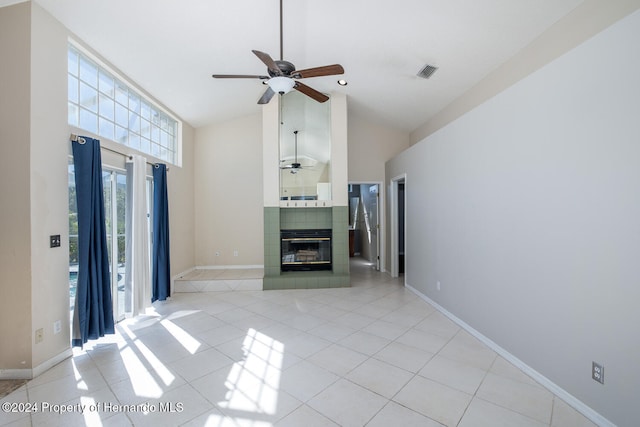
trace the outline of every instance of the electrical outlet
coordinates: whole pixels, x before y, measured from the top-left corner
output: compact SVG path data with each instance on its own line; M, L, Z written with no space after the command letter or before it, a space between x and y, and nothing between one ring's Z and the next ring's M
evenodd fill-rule
M220 255L220 251L216 251L215 254L216 257L219 257Z
M53 325L53 331L54 335L57 334L59 334L61 331L61 322L60 320L56 320Z
M43 330L42 328L35 330L35 342L36 344L42 342L43 340Z
M592 361L592 379L602 384L604 384L604 366L594 361L593 363Z
M440 281L437 281L437 290L440 291L441 289L441 285Z
M233 256L236 257L238 256L239 252L236 248L233 252Z

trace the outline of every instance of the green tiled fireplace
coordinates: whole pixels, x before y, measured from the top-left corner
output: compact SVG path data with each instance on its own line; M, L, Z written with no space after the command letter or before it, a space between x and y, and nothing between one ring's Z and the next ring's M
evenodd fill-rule
M348 206L336 206L324 208L292 208L264 207L264 229L265 233L264 250L265 255L263 289L267 290L280 289L303 289L341 287L350 287L348 241ZM292 271L282 272L280 266L281 259L280 250L280 232L284 229L292 230L299 229L332 229L332 269L328 271Z

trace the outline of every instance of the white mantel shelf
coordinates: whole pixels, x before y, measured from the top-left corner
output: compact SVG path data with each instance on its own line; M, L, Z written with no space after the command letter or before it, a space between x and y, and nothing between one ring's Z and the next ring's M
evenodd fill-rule
M280 208L316 208L333 207L333 200L284 200L280 202Z

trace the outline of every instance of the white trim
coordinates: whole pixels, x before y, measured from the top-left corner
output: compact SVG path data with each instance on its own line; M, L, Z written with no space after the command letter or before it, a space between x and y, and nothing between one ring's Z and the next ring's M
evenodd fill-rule
M405 283L406 287L435 308L447 317L508 361L546 388L552 393L560 398L569 405L600 427L616 427L616 425L575 397L565 390L506 350L459 318L409 284Z
M54 366L66 359L73 356L73 352L71 348L68 349L49 359L32 369L4 369L0 370L0 380L15 379L25 379L30 380L42 374Z
M2 369L0 372L0 380L24 379L28 380L33 378L32 369Z
M73 351L70 347L64 351L42 363L34 368L33 369L33 377L35 378L54 366L66 359L73 356Z
M398 183L401 181L405 183L405 195L404 199L405 203L404 216L404 222L405 226L404 231L405 250L407 245L407 215L406 202L407 204L406 190L407 174L403 173L390 179L390 204L391 202L390 211L390 241L390 258L391 262L390 271L390 275L394 278L399 277L399 269L398 260L399 254L398 243L399 239L398 232ZM405 263L405 286L407 285L406 280L406 273L407 269Z
M213 270L236 269L263 269L265 265L216 265L214 266L198 266L192 269L191 271L196 270Z
M329 208L335 206L340 206L333 204L333 200L280 200L280 208Z

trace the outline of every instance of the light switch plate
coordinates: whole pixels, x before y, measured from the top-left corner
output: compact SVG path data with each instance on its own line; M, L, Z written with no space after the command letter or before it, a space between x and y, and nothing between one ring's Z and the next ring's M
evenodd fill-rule
M51 235L50 238L50 248L60 247L61 245L61 236L59 235Z

